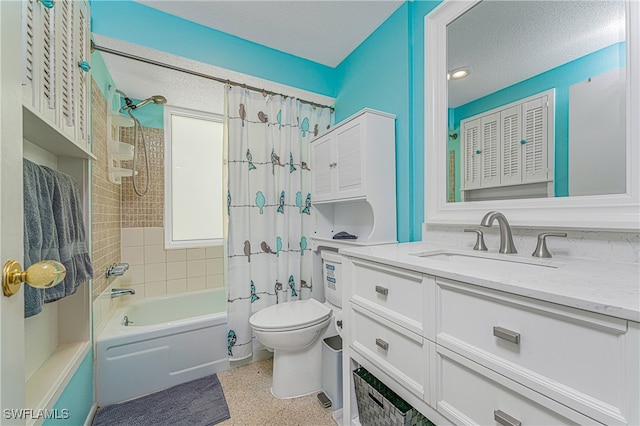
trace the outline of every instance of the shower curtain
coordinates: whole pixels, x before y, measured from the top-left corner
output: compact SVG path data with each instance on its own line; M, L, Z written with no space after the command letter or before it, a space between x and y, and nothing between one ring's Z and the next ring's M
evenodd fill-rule
M252 356L253 350L260 347L260 343L253 337L249 321L250 316L261 309L277 303L309 298L313 290L312 275L312 262L309 237L315 226L314 212L311 208L310 140L320 131L328 128L331 122L330 108L316 108L289 97L266 95L230 85L227 89L226 115L228 136L228 185L227 202L228 224L227 251L228 313L228 355L231 360L240 360Z

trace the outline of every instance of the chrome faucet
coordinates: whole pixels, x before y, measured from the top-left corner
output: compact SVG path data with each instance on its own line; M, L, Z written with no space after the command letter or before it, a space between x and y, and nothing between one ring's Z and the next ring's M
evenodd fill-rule
M511 229L506 217L502 213L495 211L489 211L482 219L480 225L484 227L491 227L494 221L497 220L500 228L500 245L499 252L509 254L518 253L513 242Z
M105 276L106 274L106 278L108 278L112 276L122 276L129 268L129 264L127 263L121 263L117 264L113 263L115 264L110 265L107 270Z
M136 294L134 289L127 289L117 288L119 289L113 288L111 291L111 298L120 297L126 295L132 295Z

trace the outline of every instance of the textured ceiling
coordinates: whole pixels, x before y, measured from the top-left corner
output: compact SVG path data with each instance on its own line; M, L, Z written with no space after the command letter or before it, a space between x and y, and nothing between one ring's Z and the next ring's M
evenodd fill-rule
M623 1L483 1L448 26L448 70L463 66L470 66L473 70L470 76L460 80L449 80L449 107L455 107L503 88L625 39L625 7Z
M137 2L162 11L268 47L332 67L336 66L359 45L402 4L403 0L350 0L334 1L324 0L264 1L227 1L211 0L207 1L185 0L136 0Z

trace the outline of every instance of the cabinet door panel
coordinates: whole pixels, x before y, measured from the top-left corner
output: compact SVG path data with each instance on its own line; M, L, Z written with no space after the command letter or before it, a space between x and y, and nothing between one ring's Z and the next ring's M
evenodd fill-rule
M547 166L547 104L547 98L543 97L523 104L523 138L524 142L523 163L523 182L529 182L546 181L548 173Z
M349 198L364 195L364 179L363 181L364 170L362 158L363 151L362 146L362 124L358 121L349 126L339 130L336 136L336 170L337 178L336 198Z
M56 50L55 41L56 21L55 17L57 9L56 7L49 9L39 4L41 20L39 33L41 50L39 56L40 68L41 72L40 85L41 104L39 109L43 117L52 123L56 124L56 98L57 94L56 81Z
M313 178L312 181L312 192L315 202L320 202L332 199L333 189L333 163L332 147L333 139L330 136L316 141L312 145L312 153L311 158Z
M500 159L500 129L499 125L500 117L500 113L496 113L481 118L482 140L482 145L480 157L481 165L481 187L500 185L500 173L499 169Z
M23 101L25 104L37 109L38 107L38 91L36 90L37 84L36 78L40 64L37 62L36 41L38 26L38 20L36 16L37 10L36 0L24 0L22 4L22 50L23 54L22 59L22 71Z
M76 92L78 92L76 110L76 140L79 145L85 148L89 148L89 104L90 82L89 73L82 70L77 64L73 64L73 69L76 75ZM90 57L89 12L87 3L83 1L76 1L75 26L75 40L76 62L89 61Z
M57 66L58 66L60 90L59 121L61 129L71 140L75 140L75 100L76 94L75 89L74 56L75 58L74 45L74 17L75 1L67 0L57 0L56 5L58 12L57 32L58 31L56 48L57 47L59 53Z
M479 188L481 184L480 175L480 158L478 152L480 149L481 138L480 131L480 120L474 120L465 124L463 131L463 156L464 160L462 166L463 179L462 188L464 190Z
M501 112L501 125L503 141L502 151L501 174L501 180L502 184L515 184L520 183L522 178L521 159L521 154L522 150L521 143L521 110L520 106L514 106Z

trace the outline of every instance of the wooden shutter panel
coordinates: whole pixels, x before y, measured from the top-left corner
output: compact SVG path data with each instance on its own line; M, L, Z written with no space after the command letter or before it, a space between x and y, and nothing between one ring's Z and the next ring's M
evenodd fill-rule
M521 131L521 106L519 105L501 111L501 122L503 142L502 149L502 161L501 184L511 184L520 183L522 178L521 157L522 147L521 142L522 138Z
M496 185L500 185L500 176L499 165L500 153L499 151L500 143L499 120L500 114L496 113L488 116L482 117L481 121L482 131L482 139L480 159L481 165L481 184L483 187Z
M526 142L523 146L524 152L523 169L523 182L530 182L543 181L547 180L547 97L542 97L526 103L523 106L523 138Z
M56 8L46 8L41 6L42 16L41 26L42 32L42 44L43 48L41 60L42 72L41 86L45 104L44 105L51 110L55 109L55 44L55 14Z
M463 169L463 176L464 176L462 189L465 190L472 189L480 187L480 158L477 152L480 148L480 120L474 120L464 124L463 135L463 142L464 146L463 151L464 156Z

